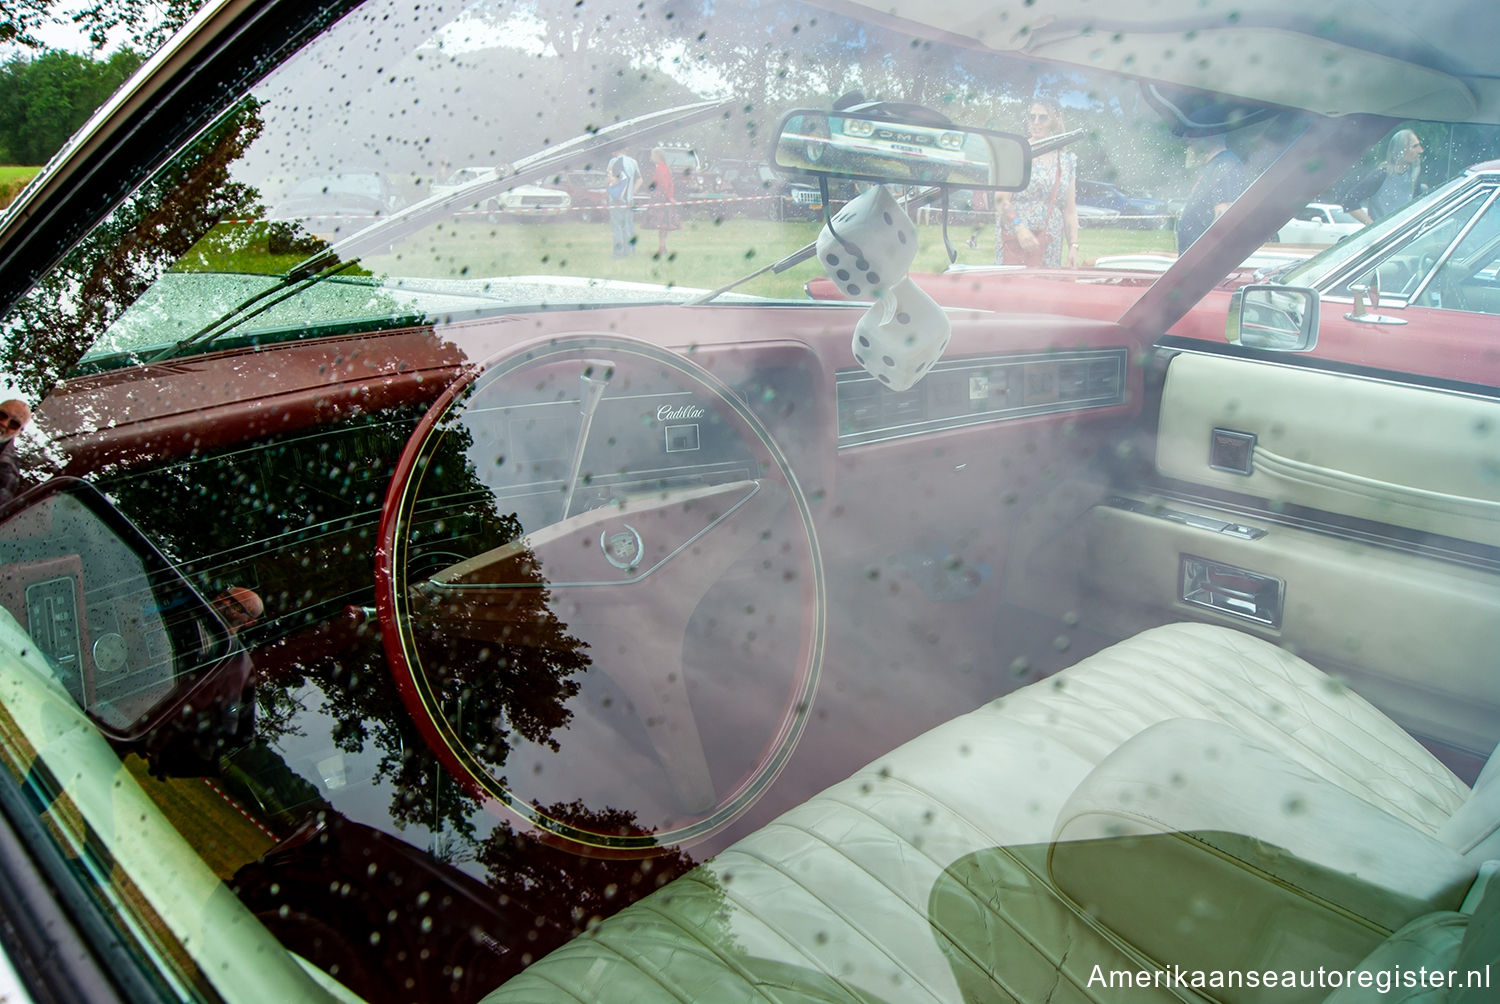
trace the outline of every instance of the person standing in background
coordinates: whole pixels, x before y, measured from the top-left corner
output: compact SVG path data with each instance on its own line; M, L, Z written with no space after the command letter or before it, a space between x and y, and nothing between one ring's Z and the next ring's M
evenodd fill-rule
M625 257L635 254L636 236L633 204L641 184L641 175L638 163L623 147L616 150L607 166L608 185L607 192L608 209L612 234L612 252L615 257Z
M1177 226L1177 241L1179 254L1187 250L1229 207L1247 188L1246 170L1240 158L1226 147L1222 135L1189 138L1186 159L1188 167L1200 166L1202 170L1188 197Z
M1042 266L1078 265L1078 222L1076 204L1076 154L1070 151L1056 150L1034 158L1029 186L1017 193L997 193L996 264ZM1059 105L1051 99L1039 98L1031 103L1027 122L1030 139L1034 142L1063 131L1064 127Z
M651 151L651 158L654 165L652 186L652 195L645 227L658 230L659 238L657 256L664 259L667 254L666 236L668 232L680 229L675 201L675 187L671 169L667 162L664 151L658 148Z
M29 405L18 399L9 399L0 404L0 505L9 502L19 492L20 476L15 450L15 438L29 421L31 415Z
M1360 179L1350 190L1342 201L1345 209L1360 222L1370 224L1389 216L1411 202L1416 196L1416 188L1421 171L1421 159L1424 148L1417 134L1412 129L1399 129L1389 140L1384 161Z

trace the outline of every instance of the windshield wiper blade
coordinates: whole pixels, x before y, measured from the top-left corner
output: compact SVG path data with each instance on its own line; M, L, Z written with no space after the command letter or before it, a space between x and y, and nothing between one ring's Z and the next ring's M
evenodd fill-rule
M148 363L174 357L187 347L206 345L291 296L356 265L370 250L387 246L458 210L543 178L591 154L638 141L724 114L737 106L733 100L696 102L638 116L567 140L514 162L496 178L474 182L450 193L429 198L408 206L318 251L289 269L274 285L250 295L198 331L147 358Z
M738 103L726 100L699 102L642 115L572 138L497 169L497 178L475 181L442 195L433 196L406 207L331 245L326 252L340 259L357 258L376 248L384 247L422 229L437 219L551 175L587 156L729 113Z
M301 290L292 288L300 284L303 288L353 266L357 261L340 262L336 260L329 262L321 255L309 259L278 278L276 283L243 299L227 312L188 336L147 357L145 362L154 363L175 357L185 349L194 346L204 346L236 327L257 316Z

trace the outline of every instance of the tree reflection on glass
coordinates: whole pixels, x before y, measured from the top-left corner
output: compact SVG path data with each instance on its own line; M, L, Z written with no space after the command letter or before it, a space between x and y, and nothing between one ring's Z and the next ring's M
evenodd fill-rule
M552 846L530 833L518 833L507 824L500 825L480 845L476 860L487 869L486 882L506 900L528 905L536 914L536 927L572 937L689 871L696 864L687 854L676 848L664 848L656 856L640 859L589 858ZM542 807L547 816L590 832L626 835L640 832L641 828L633 812L610 808L592 810L576 801ZM535 956L555 945L535 945L527 949Z
M335 620L346 605L367 606L373 602L371 563L380 506L397 457L419 415L415 409L396 409L319 429L268 438L255 448L220 450L146 470L137 467L102 478L99 485L210 596L234 584L255 589L267 607L260 624L246 632L246 642L257 649L276 638Z
M394 788L388 812L397 826L420 825L471 840L479 801L440 763L393 682L378 627L360 610L372 602L371 555L384 484L411 429L410 417L390 415L326 429L317 436L281 436L255 451L230 451L148 471L124 471L106 481L106 491L210 594L232 583L254 587L265 601L267 617L244 635L256 666L259 741L266 743L324 728L337 749L347 754L376 753L375 779ZM572 715L566 704L579 690L573 676L589 666L584 644L550 613L546 589L527 588L515 615L528 626L524 637L458 635L429 626L422 632L424 657L443 716L455 724L467 749L488 769L501 773L516 738L553 748ZM415 562L448 554L466 556L510 543L522 534L516 515L497 513L491 491L479 481L466 455L470 444L466 431L448 436L425 473L444 510L428 525ZM298 697L311 683L321 694L325 725L307 713ZM543 584L541 569L529 561L529 583Z
M232 178L231 168L263 131L259 101L247 97L150 181L124 201L0 321L0 368L11 374L25 392L41 396L69 371L100 334L222 219L260 214L258 189Z
M331 719L330 736L337 748L349 755L376 750L375 777L395 789L388 810L396 826L423 825L437 832L448 829L466 842L472 839L479 802L474 793L451 777L393 681L377 626L352 613L256 654L265 674L260 705L285 710L288 695L312 682L323 694L322 712ZM547 608L546 590L526 589L524 616L529 628L525 639L459 637L447 631L422 630L423 659L440 716L456 725L466 750L488 770L502 772L515 738L556 747L555 731L565 728L572 714L565 705L579 687L571 677L589 665L583 646ZM426 472L440 497L450 500L437 527L430 528L432 545L474 553L511 542L521 534L515 515L502 515L464 457L467 439L451 436ZM340 564L341 575L368 574L365 554ZM279 727L293 729L308 723L282 715Z

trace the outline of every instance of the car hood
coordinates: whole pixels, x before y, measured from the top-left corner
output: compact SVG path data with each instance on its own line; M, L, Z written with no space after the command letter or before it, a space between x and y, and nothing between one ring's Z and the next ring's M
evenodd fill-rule
M1103 319L1115 320L1122 304L1127 303L1161 279L1163 268L1028 268L1017 266L966 266L939 273L911 273L911 279L944 305L1013 310L1050 310L1073 314L1060 299L1064 297L1076 304L1079 297L1088 298L1087 290L1108 290L1099 300L1114 307L1114 313L1097 315ZM805 284L809 297L821 300L848 300L835 282L822 275ZM1216 288L1231 290L1252 280L1254 272L1249 268L1239 268L1223 278Z

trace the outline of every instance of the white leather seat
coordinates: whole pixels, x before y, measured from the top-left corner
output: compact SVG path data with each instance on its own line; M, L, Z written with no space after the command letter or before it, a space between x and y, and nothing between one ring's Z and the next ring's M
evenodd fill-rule
M1358 696L1301 660L1261 640L1224 628L1182 623L1149 631L916 738L753 833L703 865L538 962L487 997L486 1001L867 1001L1114 1000L1120 992L1097 984L1097 972L1151 967L1152 959L1126 935L1080 910L1066 875L1053 875L1054 839L1074 840L1064 829L1096 811L1142 763L1168 768L1161 783L1172 788L1170 744L1150 728L1189 719L1195 736L1220 734L1238 750L1241 768L1264 780L1282 772L1326 789L1434 854L1433 873L1405 890L1414 910L1455 908L1476 865L1439 834L1470 797L1466 786L1401 729ZM1191 924L1193 907L1164 897L1156 920ZM1357 960L1404 919L1395 915L1371 923ZM1214 823L1189 790L1178 794L1196 827ZM1314 864L1337 872L1342 858L1335 845ZM1132 991L1131 1000L1178 999L1164 991ZM1211 778L1202 749L1181 753ZM1270 839L1285 835L1285 820L1267 820ZM1077 839L1108 841L1109 831L1095 828ZM1295 835L1305 845L1316 837L1316 828ZM1169 867L1183 842L1172 837ZM1365 881L1353 873L1330 884Z

